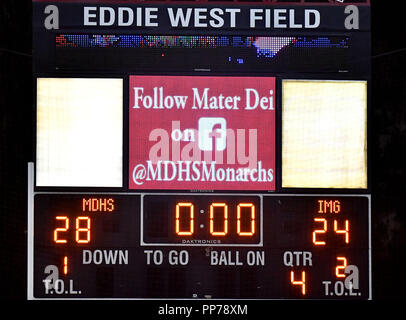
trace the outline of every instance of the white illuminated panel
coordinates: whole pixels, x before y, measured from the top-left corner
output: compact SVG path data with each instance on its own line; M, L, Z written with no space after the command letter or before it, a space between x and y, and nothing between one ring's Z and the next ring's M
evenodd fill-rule
M333 81L283 80L282 85L282 186L286 188L367 188L367 147L366 143L367 87L367 81Z
M122 79L49 78L38 78L37 83L37 129L36 162L36 186L79 186L122 187L122 165L123 83Z

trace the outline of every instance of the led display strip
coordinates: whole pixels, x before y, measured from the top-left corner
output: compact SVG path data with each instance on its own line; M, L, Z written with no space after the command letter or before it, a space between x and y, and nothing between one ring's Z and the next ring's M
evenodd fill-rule
M161 35L87 34L58 34L55 39L56 63L59 69L68 70L74 68L93 69L98 70L136 68L138 70L145 70L152 67L147 65L154 60L157 69L164 70L170 68L177 70L185 69L190 64L199 66L199 60L193 58L197 55L203 55L204 59L200 61L200 64L205 64L214 70L218 70L237 65L241 68L247 67L260 69L265 66L277 70L302 70L307 72L323 66L323 70L337 71L351 68L350 59L348 54L353 42L349 36L336 35L294 36L285 37L281 36L265 36L185 35ZM186 61L187 65L178 64L174 56ZM122 60L115 59L117 54L126 58ZM133 60L134 55L140 56L140 60Z
M258 54L266 55L262 52L270 52L270 55L274 56L283 48L290 45L297 48L348 48L349 44L349 36L305 36L287 37L277 36L273 37L253 36L223 36L191 35L187 36L181 35L126 35L104 34L61 34L56 36L55 42L56 48L183 48L181 49L200 48L244 47L249 48L254 47L258 50Z

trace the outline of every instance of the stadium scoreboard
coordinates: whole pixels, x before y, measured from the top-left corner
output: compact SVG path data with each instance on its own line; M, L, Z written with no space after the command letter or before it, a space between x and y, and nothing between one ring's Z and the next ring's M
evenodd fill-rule
M371 197L368 182L368 130L370 54L369 3L291 3L274 1L261 3L197 3L88 1L50 1L34 0L33 5L33 71L36 114L34 160L28 166L28 299L371 299Z

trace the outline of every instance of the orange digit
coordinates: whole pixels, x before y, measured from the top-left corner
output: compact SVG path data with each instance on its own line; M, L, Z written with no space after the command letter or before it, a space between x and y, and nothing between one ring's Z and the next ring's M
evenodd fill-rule
M337 266L335 269L335 273L338 278L342 278L346 277L345 274L341 273L340 271L345 269L347 266L347 259L344 257L337 257L338 262L339 261L342 261L342 264Z
M334 231L338 234L343 234L345 239L345 243L349 244L349 220L345 220L345 229L343 230L338 229L338 225L337 220L334 220Z
M89 243L90 241L90 234L91 222L89 217L85 216L81 216L76 218L76 230L75 234L76 242L79 243ZM81 227L80 224L81 221L86 221L86 225L85 227ZM85 233L85 238L83 239L80 237L81 233Z
M325 241L321 241L317 239L317 235L319 234L323 234L327 232L327 220L323 218L314 218L315 223L316 222L320 222L323 223L323 229L319 229L315 230L314 231L312 235L313 235L313 243L316 245L325 245L326 243Z
M63 273L66 275L68 272L68 258L69 257L65 256L63 262Z
M255 234L255 206L251 203L239 203L237 207L237 231L238 235L243 236L251 236ZM250 208L250 216L251 220L250 227L250 231L241 231L241 208Z
M225 236L228 232L228 206L224 203L212 203L210 206L210 233L215 236ZM217 207L223 207L224 223L223 231L214 231L214 208L219 208Z
M295 280L295 278L294 271L291 271L290 274L290 280L293 285L300 285L301 287L302 296L306 294L306 272L304 271L302 271L301 280Z
M67 240L65 239L60 239L58 235L59 232L66 232L69 228L69 221L68 217L64 216L56 216L55 219L58 220L64 220L65 222L65 226L60 228L56 228L54 231L54 241L57 243L67 243Z
M194 231L194 207L192 203L178 203L176 206L176 216L175 225L176 233L179 235L193 235ZM189 230L187 231L181 231L180 228L180 209L183 207L188 207L189 209L190 223Z

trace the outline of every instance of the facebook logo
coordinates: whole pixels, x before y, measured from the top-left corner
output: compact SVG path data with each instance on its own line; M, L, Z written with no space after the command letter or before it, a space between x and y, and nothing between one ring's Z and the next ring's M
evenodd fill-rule
M213 141L214 143L216 151L224 151L226 147L226 122L225 118L213 117L201 117L198 122L198 144L199 148L203 151L213 151Z

